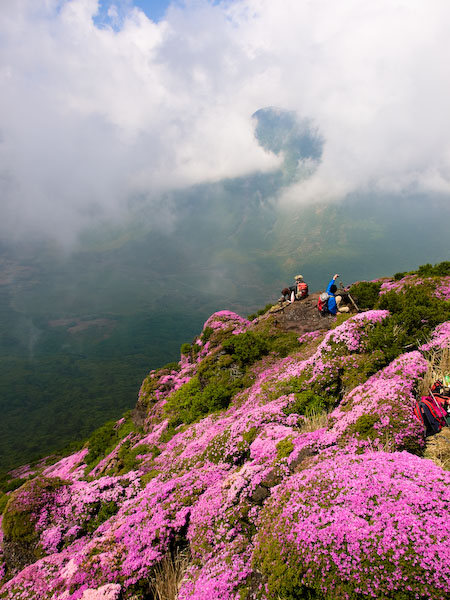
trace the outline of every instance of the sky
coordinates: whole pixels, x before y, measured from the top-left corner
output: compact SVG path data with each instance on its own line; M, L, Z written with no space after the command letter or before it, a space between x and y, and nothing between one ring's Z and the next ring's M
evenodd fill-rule
M446 0L315 0L179 0L172 2L144 0L1 0L0 5L0 236L20 239L41 231L69 240L94 219L123 218L140 203L159 205L164 195L176 189L278 168L281 158L260 146L255 138L253 113L267 106L290 111L314 124L325 143L321 163L310 177L285 189L279 202L298 203L340 199L353 192L450 193L450 72L447 59L450 54L450 3Z

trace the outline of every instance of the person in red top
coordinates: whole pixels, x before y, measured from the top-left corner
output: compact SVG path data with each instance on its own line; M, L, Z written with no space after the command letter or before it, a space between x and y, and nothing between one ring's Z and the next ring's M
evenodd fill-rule
M281 293L282 295L279 302L287 301L294 302L295 300L299 300L303 299L307 297L309 293L308 285L305 283L302 275L298 275L294 278L296 283L292 286L289 286L289 288L284 288Z
M309 293L308 285L305 283L302 275L299 275L295 276L295 282L296 288L295 293L293 298L291 294L291 302L295 300L299 300L303 299L307 297Z

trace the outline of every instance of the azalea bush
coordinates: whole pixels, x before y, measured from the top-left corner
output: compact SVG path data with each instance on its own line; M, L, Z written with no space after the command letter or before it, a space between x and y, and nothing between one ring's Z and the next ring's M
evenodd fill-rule
M322 462L293 476L277 489L261 516L254 557L254 566L261 571L267 580L267 593L259 597L290 600L310 597L357 600L372 598L411 600L422 598L441 600L450 594L450 533L447 526L450 503L448 492L450 476L428 461L424 470L423 460L406 453L387 454L380 452L360 456L342 455Z

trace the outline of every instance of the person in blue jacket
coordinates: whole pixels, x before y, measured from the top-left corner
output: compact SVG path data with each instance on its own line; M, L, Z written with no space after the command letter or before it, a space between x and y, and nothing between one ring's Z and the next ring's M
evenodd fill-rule
M329 283L326 291L329 296L327 303L328 311L331 314L335 315L337 312L342 313L346 313L350 311L349 306L341 306L342 300L342 296L338 294L335 295L337 291L336 280L339 276L338 274L335 274Z

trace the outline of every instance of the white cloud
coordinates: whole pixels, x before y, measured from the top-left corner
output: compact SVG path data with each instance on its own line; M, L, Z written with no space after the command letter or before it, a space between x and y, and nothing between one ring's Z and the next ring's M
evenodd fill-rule
M446 116L450 102L450 73L448 69L450 6L446 0L377 0L320 0L314 3L306 0L228 0L213 5L204 0L196 0L170 7L165 20L155 24L128 1L116 1L110 11L110 27L96 24L97 0L3 0L0 6L0 216L3 231L23 233L34 228L69 235L95 215L120 215L136 196L156 197L163 190L274 168L278 161L259 147L254 138L251 114L263 106L273 105L297 111L300 116L314 119L325 139L323 162L311 180L286 192L291 201L340 196L351 191L376 186L388 190L417 189L450 192L450 123Z

